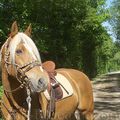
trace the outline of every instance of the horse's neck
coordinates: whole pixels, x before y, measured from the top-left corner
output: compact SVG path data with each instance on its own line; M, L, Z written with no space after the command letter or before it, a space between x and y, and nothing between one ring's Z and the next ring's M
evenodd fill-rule
M26 103L26 96L27 98L26 89L24 88L20 88L20 89L12 93L12 95L14 99L20 107L21 106L22 106L25 101ZM9 80L10 84L11 91L14 90L20 86L20 83L16 80L18 79L14 78L8 77L8 82Z
M5 69L2 69L2 81L3 87L6 92L5 92L11 101L15 104L17 105L15 106L21 106L25 100L26 96L26 92L25 89L20 89L12 93L11 91L20 86L20 84L17 80L16 78L10 77Z
M41 105L41 108L43 112L44 117L46 118L47 116L47 112L48 102L44 95L44 93L41 93L39 97L39 101Z
M8 95L10 99L10 101L12 101L15 106L19 108L20 107L26 108L27 106L26 99L27 97L26 90L27 89L23 88L18 90L17 91L12 93L8 93L6 92ZM6 72L2 73L3 80L2 78L4 89L5 89L9 91L11 91L20 86L20 84L17 80L16 78L11 77L6 73L8 72ZM36 93L35 93L31 95L32 99L32 108L36 108L39 109L40 108L38 96L40 96Z

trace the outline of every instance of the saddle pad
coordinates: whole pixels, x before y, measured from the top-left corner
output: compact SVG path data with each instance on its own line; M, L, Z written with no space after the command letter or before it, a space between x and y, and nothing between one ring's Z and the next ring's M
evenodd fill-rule
M60 86L63 92L63 97L60 99L58 101L70 96L73 94L73 89L71 85L67 79L66 77L59 73L57 73L57 75L55 77L58 82L59 84L60 82ZM47 89L44 93L45 97L49 100L50 100L50 97L48 92Z

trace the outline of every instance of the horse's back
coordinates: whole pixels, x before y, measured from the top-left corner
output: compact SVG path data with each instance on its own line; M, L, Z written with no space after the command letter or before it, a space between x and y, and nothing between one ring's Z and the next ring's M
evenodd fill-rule
M84 73L74 69L67 69L61 68L63 69L57 69L56 71L59 73L64 75L70 82L74 90L74 92L76 92L78 96L78 109L85 112L93 112L94 107L93 98L93 94L91 81L89 79Z

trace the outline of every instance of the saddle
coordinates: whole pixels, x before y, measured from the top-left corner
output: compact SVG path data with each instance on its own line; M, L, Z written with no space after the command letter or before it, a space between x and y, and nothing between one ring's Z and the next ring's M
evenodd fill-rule
M46 70L48 74L50 79L50 83L48 84L50 84L47 90L48 90L49 96L50 96L50 100L48 101L47 110L47 115L48 119L52 119L50 118L54 117L55 113L55 101L57 101L57 100L62 98L63 96L63 92L59 84L56 80L55 75L56 77L57 73L55 70L55 63L52 61L47 61L42 64L44 70Z
M42 66L44 67L42 68L46 70L49 76L50 80L50 84L48 89L48 93L50 94L52 90L54 93L53 94L55 95L50 97L54 97L56 101L57 100L58 100L62 98L63 96L63 92L58 82L57 82L55 77L57 73L55 70L55 63L52 61L47 61L42 64Z
M54 73L55 71L55 63L52 61L47 61L43 63L42 64L43 68L49 73Z

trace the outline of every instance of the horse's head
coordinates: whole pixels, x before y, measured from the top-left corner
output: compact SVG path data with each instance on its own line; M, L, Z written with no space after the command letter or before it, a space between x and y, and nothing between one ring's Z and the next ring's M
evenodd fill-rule
M10 36L4 45L4 49L6 56L5 54L4 58L6 69L9 75L13 77L16 77L19 82L24 86L29 86L30 89L35 92L39 92L44 91L47 87L49 79L48 75L44 69L42 67L40 56L36 46L35 45L31 38L29 37L31 32L31 27L30 25L24 33L18 32L18 29L17 24L18 23L14 22L11 29L11 32Z

